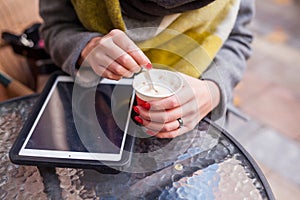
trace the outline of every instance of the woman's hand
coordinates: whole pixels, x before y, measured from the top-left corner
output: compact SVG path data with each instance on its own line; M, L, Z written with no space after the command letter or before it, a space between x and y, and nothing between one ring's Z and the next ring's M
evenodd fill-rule
M96 37L91 40L86 46L81 53L80 57L78 61L78 65L87 66L85 65L91 66L95 73L102 77L117 80L121 79L123 77L130 77L141 70L141 66L149 65L150 61L144 54L135 44L122 30L114 29L106 35L102 37Z
M220 94L219 87L214 82L210 81L197 79L183 74L181 74L184 79L183 88L175 95L160 100L148 102L134 107L134 111L139 115L135 117L135 120L146 128L148 134L161 138L172 138L192 130L199 122L199 121L215 108L219 104L220 98ZM181 118L183 122L183 126L179 128L180 125L178 119Z

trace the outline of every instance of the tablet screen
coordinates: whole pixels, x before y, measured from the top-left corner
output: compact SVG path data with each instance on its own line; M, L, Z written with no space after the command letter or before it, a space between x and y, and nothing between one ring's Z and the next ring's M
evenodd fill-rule
M77 101L77 106L71 105L74 103L73 90L74 83L70 77L62 76L56 79L25 141L20 151L20 155L25 156L31 156L61 158L96 160L119 161L121 157L125 142L130 118L131 107L133 102L132 98L133 92L130 79L120 82L103 79L95 89L77 87L77 95L79 90L79 96L75 97ZM92 97L94 101L88 100Z

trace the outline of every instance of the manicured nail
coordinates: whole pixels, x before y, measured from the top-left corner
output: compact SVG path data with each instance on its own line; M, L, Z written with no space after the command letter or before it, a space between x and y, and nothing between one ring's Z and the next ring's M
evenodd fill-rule
M133 106L133 109L135 113L139 115L140 114L139 110L137 106Z
M137 123L142 124L143 124L143 120L138 116L135 116L134 119Z
M154 132L150 130L147 130L146 133L152 136L156 135L157 133Z
M141 104L142 107L148 110L150 109L150 104L148 102L144 102L146 103Z
M144 67L147 69L152 69L152 65L153 64L149 63Z

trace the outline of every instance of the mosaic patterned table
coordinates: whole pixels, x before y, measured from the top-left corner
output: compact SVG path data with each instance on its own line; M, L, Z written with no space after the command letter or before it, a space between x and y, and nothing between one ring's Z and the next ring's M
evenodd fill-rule
M103 200L126 199L198 199L202 200L219 199L237 200L242 199L274 199L272 192L263 174L249 154L228 133L205 118L196 129L185 135L172 140L167 139L147 138L136 137L134 152L132 161L128 168L118 173L110 174L105 174L93 169L87 169L18 165L12 163L9 159L9 151L16 137L21 129L38 97L37 95L24 97L7 101L0 104L0 199L99 199Z

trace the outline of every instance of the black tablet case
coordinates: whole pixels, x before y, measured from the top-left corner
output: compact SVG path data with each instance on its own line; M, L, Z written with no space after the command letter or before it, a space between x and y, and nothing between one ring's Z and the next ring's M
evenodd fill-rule
M59 167L82 168L86 168L95 169L101 172L106 173L117 173L125 167L125 168L130 165L131 157L131 153L133 149L134 139L133 133L127 134L123 153L122 157L120 161L108 161L86 160L73 159L57 158L35 157L29 156L22 156L18 154L39 112L42 106L46 99L49 92L58 76L69 76L63 72L55 72L49 79L45 87L32 110L30 115L26 121L24 125L10 150L9 155L11 161L16 164L25 165L44 166ZM134 131L129 123L129 133Z

